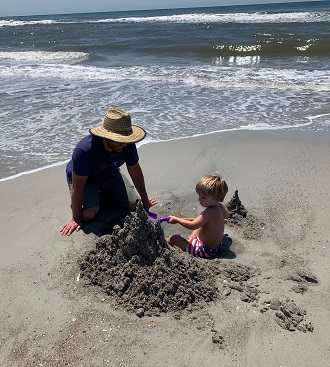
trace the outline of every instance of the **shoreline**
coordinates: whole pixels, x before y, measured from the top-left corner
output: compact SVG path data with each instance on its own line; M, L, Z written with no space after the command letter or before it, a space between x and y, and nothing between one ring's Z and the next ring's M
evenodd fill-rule
M328 221L330 211L329 174L329 134L313 134L298 132L241 131L224 134L216 133L176 141L156 142L143 145L139 148L140 161L150 197L156 197L160 202L151 210L161 216L168 214L192 216L200 211L194 188L199 177L216 170L224 176L229 188L225 201L229 201L236 189L251 219L238 226L226 226L225 232L231 242L229 255L210 262L218 270L227 270L233 277L239 270L250 277L245 281L227 280L220 274L214 283L221 291L216 299L191 312L183 311L139 318L120 307L100 290L84 286L77 261L85 252L94 249L98 238L92 225L68 237L60 236L60 228L70 217L69 196L62 165L1 182L1 200L4 217L1 222L2 244L0 248L1 329L0 334L0 366L42 365L47 366L113 366L132 367L138 365L149 367L177 366L208 367L222 364L229 367L252 367L264 363L271 367L289 365L293 367L326 365L328 361L328 328L330 316L329 274L330 232ZM269 308L278 300L285 303L288 298L303 314L303 321L310 329L289 331L278 324L276 314L281 311ZM177 225L163 224L162 228L166 236L185 232ZM247 290L255 292L258 296L250 303L246 294ZM225 280L234 287L224 293L222 289Z
M307 134L309 139L317 141L330 141L330 131L319 131L313 132L297 131L291 130L291 127L287 128L272 130L251 130L243 129L221 130L213 131L208 133L182 137L169 140L159 140L155 141L151 140L144 142L137 143L138 149L144 145L169 142L201 137L209 135L218 134L234 133L235 132L255 132L276 134L277 133L281 135L287 133L292 139L291 135L296 135L296 137L306 137ZM52 164L29 170L12 175L6 177L0 178L0 183L3 182L15 179L22 176L32 174L40 171L67 164L70 159L65 160L57 162Z

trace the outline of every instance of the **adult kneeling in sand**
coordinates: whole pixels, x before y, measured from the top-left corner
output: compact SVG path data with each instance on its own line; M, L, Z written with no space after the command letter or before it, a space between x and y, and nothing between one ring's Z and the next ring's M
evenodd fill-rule
M149 199L146 191L143 173L139 163L139 157L135 143L141 141L146 136L146 132L140 127L131 124L131 117L127 112L121 109L109 109L106 113L103 125L90 129L90 134L86 136L78 143L66 168L66 174L71 196L72 219L63 226L60 232L64 235L69 235L76 230L80 230L82 222L88 222L94 220L100 209L100 193L117 206L125 207L131 210L135 209L138 196L134 189L120 172L118 168L125 163L129 174L146 210L158 202L154 199Z

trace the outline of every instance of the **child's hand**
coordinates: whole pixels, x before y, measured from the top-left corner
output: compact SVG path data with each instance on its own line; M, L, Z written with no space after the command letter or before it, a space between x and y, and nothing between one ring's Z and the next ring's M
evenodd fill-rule
M178 223L175 216L169 216L170 219L169 219L168 223L173 224L174 224Z

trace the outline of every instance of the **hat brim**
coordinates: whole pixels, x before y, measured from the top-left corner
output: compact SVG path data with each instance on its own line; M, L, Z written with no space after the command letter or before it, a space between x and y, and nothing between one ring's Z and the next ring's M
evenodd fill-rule
M138 126L134 125L132 125L132 133L128 135L114 133L107 130L102 126L100 126L90 129L89 132L93 135L121 143L135 143L140 141L144 139L146 135L146 134L145 130Z

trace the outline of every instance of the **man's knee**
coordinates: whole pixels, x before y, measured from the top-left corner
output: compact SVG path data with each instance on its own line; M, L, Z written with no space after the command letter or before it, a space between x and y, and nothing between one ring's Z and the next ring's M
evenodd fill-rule
M83 217L83 221L88 222L94 220L99 211L99 207L95 207L91 208L83 209L82 215Z
M137 204L138 201L133 202L129 203L129 206L128 204L127 209L131 210L129 211L134 211L136 210Z

